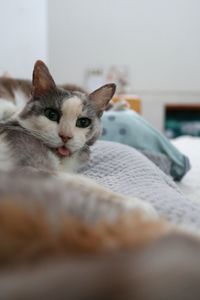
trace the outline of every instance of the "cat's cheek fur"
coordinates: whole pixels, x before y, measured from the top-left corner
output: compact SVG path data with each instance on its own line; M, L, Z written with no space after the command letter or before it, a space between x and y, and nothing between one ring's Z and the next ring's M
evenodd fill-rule
M26 120L27 124L26 122L27 126L29 123L29 128L32 129L34 129L40 131L51 132L53 130L54 132L57 126L57 124L56 123L49 120L44 116L33 116Z
M91 146L92 145L93 145L100 136L102 131L100 120L101 119L96 118L96 120L94 120L93 127L93 129L87 132L89 133L86 134L86 138L87 142L86 140L87 145Z
M44 116L32 116L26 119L20 119L20 124L25 128L39 137L44 138L44 140L50 147L52 144L52 147L61 146L62 143L60 138L58 135L58 124L55 122L49 120Z

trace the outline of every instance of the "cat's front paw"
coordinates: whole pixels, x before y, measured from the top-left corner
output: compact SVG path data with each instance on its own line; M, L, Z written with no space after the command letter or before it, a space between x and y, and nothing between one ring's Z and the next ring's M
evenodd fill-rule
M141 208L145 217L153 219L157 219L158 218L158 214L155 209L150 203L144 202L142 200Z
M142 212L142 215L145 217L143 218L152 219L156 219L158 218L158 214L152 204L149 203L144 201L137 198L131 197L126 197L125 201L125 205L127 209L135 210L139 212Z

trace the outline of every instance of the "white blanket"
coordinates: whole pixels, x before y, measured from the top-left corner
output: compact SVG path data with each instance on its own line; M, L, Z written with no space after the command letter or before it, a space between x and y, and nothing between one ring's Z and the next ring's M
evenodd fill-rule
M189 171L178 185L179 187L188 198L194 201L196 201L200 202L200 138L198 137L197 137L184 136L179 138L172 140L172 142L181 152L189 157L192 166L190 171Z

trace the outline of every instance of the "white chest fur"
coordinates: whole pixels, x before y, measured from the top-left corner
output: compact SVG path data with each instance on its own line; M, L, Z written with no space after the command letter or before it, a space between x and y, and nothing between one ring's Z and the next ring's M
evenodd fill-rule
M64 159L60 160L56 155L49 151L48 156L48 157L53 168L53 169L58 171L59 172L75 173L77 170L79 166L78 159L78 154L76 153L70 157L68 157Z
M73 173L77 171L75 170L77 170L79 166L78 159L78 154L76 153L72 155L72 156L62 160L60 164L60 166L59 171L64 172Z

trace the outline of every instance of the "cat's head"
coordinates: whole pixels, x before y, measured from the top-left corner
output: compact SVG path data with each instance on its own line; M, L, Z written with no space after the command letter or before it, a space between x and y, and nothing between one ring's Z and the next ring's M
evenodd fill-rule
M31 98L20 115L20 123L33 135L43 141L44 144L53 149L62 157L66 157L78 151L86 145L90 145L94 143L100 134L100 118L108 103L112 98L114 94L116 86L112 83L103 86L88 95L80 92L72 92L57 87L46 65L41 61L37 61L34 67L32 85L33 86Z

